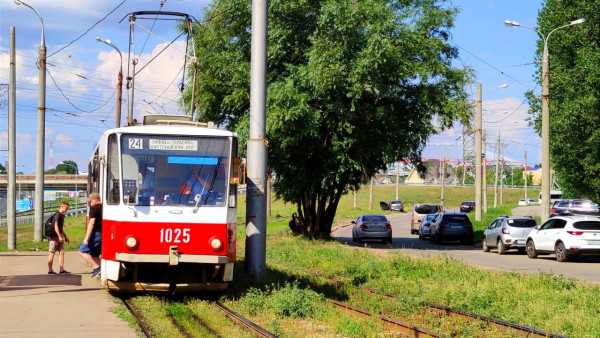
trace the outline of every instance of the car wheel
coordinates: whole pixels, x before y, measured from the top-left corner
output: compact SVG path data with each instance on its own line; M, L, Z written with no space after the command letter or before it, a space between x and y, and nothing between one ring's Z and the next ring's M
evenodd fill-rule
M568 261L569 258L566 251L564 244L561 242L560 242L555 245L555 252L557 261L561 262L565 262Z
M537 253L535 249L535 246L533 240L528 240L526 243L526 248L527 256L530 258L535 258L537 257Z
M489 252L490 250L489 246L487 245L487 241L484 237L483 242L483 251L485 252Z
M392 238L390 237L387 238L383 241L388 244L392 244Z
M497 251L499 255L504 255L506 253L506 249L504 245L503 244L501 239L498 239L497 244Z

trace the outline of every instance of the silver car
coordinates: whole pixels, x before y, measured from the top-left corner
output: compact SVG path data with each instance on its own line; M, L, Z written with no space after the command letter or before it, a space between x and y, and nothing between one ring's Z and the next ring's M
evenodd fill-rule
M437 215L438 214L427 214L422 221L419 226L419 239L423 240L429 237L430 233L430 228L431 224L435 219Z
M383 215L375 214L366 214L358 217L357 221L352 221L353 225L352 231L353 241L358 242L369 239L377 239L388 243L392 243L392 232L391 225L387 218Z
M528 217L510 216L502 216L494 220L490 226L486 226L483 235L483 252L489 252L491 248L496 248L499 255L505 254L507 250L514 248L518 249L520 253L525 253L526 240L528 235L537 225L536 221L532 218Z

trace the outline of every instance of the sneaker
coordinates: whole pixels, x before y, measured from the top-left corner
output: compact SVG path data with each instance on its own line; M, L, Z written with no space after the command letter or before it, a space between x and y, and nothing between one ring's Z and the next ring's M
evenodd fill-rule
M57 273L53 271L50 271L46 274L51 275L57 275Z
M101 268L99 267L94 269L91 276L92 278L99 277L101 270Z
M62 270L64 271L60 271L60 273L61 275L66 274L70 274L72 273L66 270Z

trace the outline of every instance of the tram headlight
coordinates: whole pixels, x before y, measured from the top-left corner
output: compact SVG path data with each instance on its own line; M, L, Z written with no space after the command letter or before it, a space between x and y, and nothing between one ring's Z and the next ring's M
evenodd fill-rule
M219 251L223 247L223 243L222 240L217 237L213 237L209 239L209 244L211 248L215 251Z
M139 241L136 236L132 235L130 235L125 238L125 243L126 247L130 250L134 250L138 248L139 244Z

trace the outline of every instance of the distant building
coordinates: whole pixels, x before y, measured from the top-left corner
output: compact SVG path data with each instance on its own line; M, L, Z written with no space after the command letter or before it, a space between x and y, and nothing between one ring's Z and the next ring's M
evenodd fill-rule
M443 179L445 184L450 185L454 185L458 183L458 179L455 172L453 168L447 166L443 166L443 170L439 164L440 160L428 160L429 164L424 179L420 176L416 169L412 169L408 177L405 182L407 184L441 184L441 180ZM440 174L443 172L443 175Z

